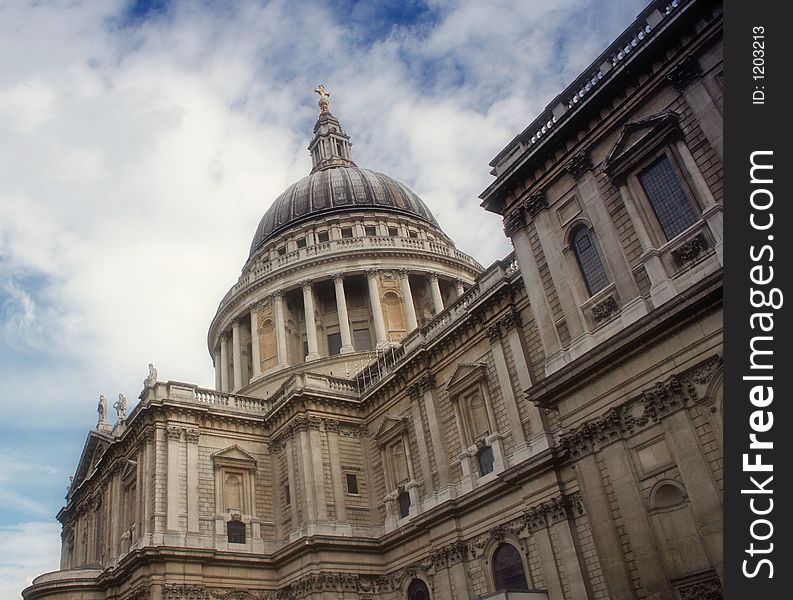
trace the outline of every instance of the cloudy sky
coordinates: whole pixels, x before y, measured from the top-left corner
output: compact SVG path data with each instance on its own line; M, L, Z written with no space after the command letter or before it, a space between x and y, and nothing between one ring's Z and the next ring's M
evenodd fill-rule
M89 428L95 425L97 396L137 398L149 361L158 367L160 378L214 385L205 332L219 301L238 276L259 219L272 200L289 184L310 171L306 148L317 112L315 86L323 82L331 93L331 108L352 138L357 165L388 173L421 195L457 245L486 265L510 252L497 217L483 212L476 197L490 182L488 162L639 13L646 0L607 1L577 0L438 0L390 2L325 1L12 0L0 1L0 505L0 598L14 598L36 573L57 568L60 529L55 519Z

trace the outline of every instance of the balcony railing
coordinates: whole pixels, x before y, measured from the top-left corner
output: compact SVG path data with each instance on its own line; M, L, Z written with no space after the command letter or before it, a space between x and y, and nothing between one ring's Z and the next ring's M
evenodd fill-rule
M257 265L241 276L223 298L221 305L225 303L237 293L252 283L293 265L316 258L337 253L346 253L352 250L389 250L404 249L452 259L467 265L478 271L483 267L475 260L456 248L447 246L439 242L417 238L373 236L369 237L348 238L324 242L298 249Z

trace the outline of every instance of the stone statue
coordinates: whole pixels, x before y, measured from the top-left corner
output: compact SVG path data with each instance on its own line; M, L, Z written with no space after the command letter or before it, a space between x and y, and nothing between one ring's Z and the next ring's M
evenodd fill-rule
M97 408L98 418L97 428L106 423L108 410L107 401L104 395L100 395L98 404Z
M122 393L119 392L118 401L113 404L114 408L116 409L119 421L126 421L126 405L127 401L125 397Z
M320 108L321 112L329 112L329 103L328 98L330 97L330 93L325 90L324 85L320 84L314 91L318 94L320 98L318 104Z
M144 381L144 386L152 386L156 384L157 380L157 370L152 363L149 363L148 368L149 372L147 377Z
M321 100L325 99L330 97L330 93L326 91L324 85L320 84L314 91L319 95Z

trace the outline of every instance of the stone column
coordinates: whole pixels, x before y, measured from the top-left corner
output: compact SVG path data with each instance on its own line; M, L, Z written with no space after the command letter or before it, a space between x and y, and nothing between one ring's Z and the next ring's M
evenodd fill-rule
M279 367L287 367L289 362L288 359L283 301L283 295L279 292L273 295L274 313L276 336L277 358L277 363Z
M240 324L239 320L235 319L232 324L232 341L233 363L233 390L235 391L242 387L242 366L241 347Z
M257 379L261 374L260 343L258 329L258 309L257 305L252 305L250 311L251 343L252 371L251 380Z
M327 439L331 470L331 476L333 484L334 505L336 516L336 521L342 522L346 522L346 501L344 483L344 474L341 467L339 447L339 425L338 421L330 420L325 420L325 432Z
M550 525L549 530L553 532L556 540L556 559L559 564L564 565L567 584L571 598L587 598L588 594L584 577L582 560L575 543L572 527L572 522L566 518L561 518Z
M424 405L427 418L430 437L431 446L430 450L433 452L437 470L438 478L438 488L442 489L448 486L449 480L449 466L450 462L439 424L439 419L436 410L433 395L434 380L429 376L421 379L417 385L418 390L421 396L421 401Z
M532 533L540 560L543 577L550 598L564 598L562 587L562 583L559 574L553 551L553 547L547 527L542 527Z
M546 361L560 350L560 344L551 311L531 244L528 232L524 225L513 230L514 224L510 223L505 224L505 230L512 241L524 283L537 325L545 356Z
M458 298L463 295L465 291L463 281L459 279L456 279L454 283L455 283L455 287L456 293Z
M305 281L301 283L303 294L306 331L308 346L308 354L305 360L308 361L314 360L319 358L317 334L315 315L314 300L312 285L310 281Z
M578 304L572 292L567 271L565 267L559 233L552 224L550 215L548 210L540 210L534 217L534 222L553 283L556 290L570 337L571 342L584 333L583 321Z
M431 494L434 489L432 478L432 471L429 458L430 448L426 441L418 400L420 395L420 391L417 386L410 390L411 402L411 414L419 450L419 459L423 477L423 484L425 496Z
M444 309L442 296L439 284L439 277L437 273L429 273L429 279L431 292L435 314L439 313Z
M187 517L187 532L196 536L199 534L199 519L198 474L199 467L198 460L198 453L199 429L186 429L185 433L187 445L186 452L186 469ZM197 544L198 539L194 539L193 543Z
M408 332L415 330L418 326L418 322L409 281L409 276L407 270L400 270L398 274L399 278L401 292L403 297L403 301L405 308Z
M630 458L622 440L604 447L602 453L613 488L616 501L622 514L624 526L636 563L642 583L647 593L648 600L660 600L673 597L664 568L664 563L655 542L655 537L647 515L644 500L638 488Z
M215 373L215 389L222 392L222 370L221 351L219 343L215 348L213 357L214 361Z
M142 490L143 500L142 525L141 534L149 536L152 532L152 521L154 509L153 475L154 471L154 431L147 431L143 437L143 485ZM146 544L150 543L147 538Z
M698 443L695 431L688 414L684 411L678 411L663 419L662 425L673 456L681 473L708 559L716 569L720 577L723 578L723 510L718 491L713 481L710 468Z
M298 442L296 434L292 434L288 439L285 445L285 449L287 462L287 483L289 487L290 495L290 501L289 506L290 514L291 530L295 530L300 527L297 502L297 489L298 473L294 458L295 451L298 446Z
M530 361L524 339L520 329L521 319L519 314L515 312L507 315L501 319L500 323L506 332L506 339L512 354L520 390L523 394L533 385ZM545 414L532 402L524 402L524 411L529 423L528 434L528 443L532 454L545 450L553 445L553 439L549 431Z
M379 273L375 270L370 270L366 272L370 302L377 341L376 347L379 348L387 342L387 335L380 298L378 282L379 278Z
M513 447L511 465L520 462L528 457L529 451L512 384L507 365L501 338L501 330L498 324L486 330L490 340L494 363L512 435Z
M178 530L179 526L179 478L180 473L179 462L179 455L181 435L181 427L169 426L167 432L167 466L166 497L167 502L166 523L166 529L170 532L174 532Z
M342 273L338 273L333 276L340 333L342 345L340 351L341 354L349 353L354 351L352 341L344 287L344 277Z
M603 578L609 593L609 598L616 600L631 600L634 596L634 588L626 566L622 543L617 531L597 462L594 454L589 454L575 461L575 473L591 529L592 537L603 572Z
M228 337L227 333L221 333L220 338L220 377L221 381L220 392L229 392L229 383L228 378L229 372Z

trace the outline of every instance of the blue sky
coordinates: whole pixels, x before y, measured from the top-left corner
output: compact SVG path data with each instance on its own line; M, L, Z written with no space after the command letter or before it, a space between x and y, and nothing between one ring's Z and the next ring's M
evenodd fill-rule
M357 164L387 173L419 193L457 245L486 265L510 252L498 218L480 210L477 195L492 181L487 163L639 13L645 1L536 0L360 2L350 0L203 2L180 0L47 0L0 3L0 382L0 597L12 599L34 574L57 568L59 526L54 519L95 414L97 396L137 398L148 362L156 363L161 377L212 386L214 379L204 336L218 302L238 276L260 216L284 187L309 172L307 146L317 111L314 87L323 82L331 93L331 108L352 138Z

